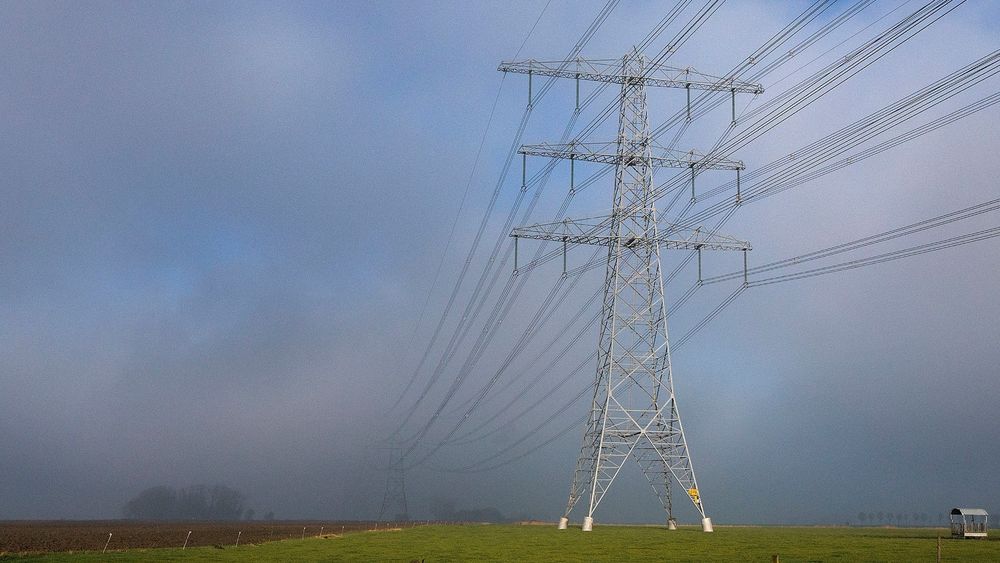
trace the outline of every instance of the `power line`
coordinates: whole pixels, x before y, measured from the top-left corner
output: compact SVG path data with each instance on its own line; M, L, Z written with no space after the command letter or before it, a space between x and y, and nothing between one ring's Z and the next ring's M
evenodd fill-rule
M890 52L904 42L910 39L913 34L917 33L931 23L937 19L937 18L930 20L930 23L927 23L928 19L932 15L936 13L932 10L942 10L949 2L940 2L936 3L932 2L925 5L924 8L927 8L928 15L923 19L917 18L913 19L913 26L909 27L906 33L912 33L910 36L900 35L897 36L897 41L899 41L895 46L891 47L882 46L878 47L884 51L884 52L876 58L867 64L870 64L885 54L885 53ZM717 315L719 310L720 310L733 301L734 297L732 299L728 299L728 301L723 304L720 308L718 308L711 313L713 319ZM830 88L838 86L843 80L841 82L829 81L826 82L827 85L833 84L834 85ZM697 330L712 319L708 317L708 321L703 324L695 325L695 330ZM871 2L860 2L855 4L855 6L860 6L869 4ZM807 103L811 103L823 95L821 92L819 95ZM682 339L678 341L676 347L688 340ZM786 102L786 106L790 107L793 109L795 108L794 104L787 106L792 102ZM681 306L686 300L686 297L682 297L682 299L680 302ZM736 292L735 291L735 296L742 292L742 288ZM867 54L864 56L868 56L870 58L876 56L873 54ZM801 101L801 98L789 98L794 101L796 100ZM815 90L811 95L815 96L815 92L819 92L822 90ZM838 79L843 77L843 74L837 75ZM951 242L952 244L959 241L957 239ZM985 236L984 233L979 233L979 236ZM906 37L900 41L899 40L899 37ZM944 14L939 14L938 18L944 15ZM797 109L795 111L801 110L801 106ZM724 152L720 147L719 152ZM919 27L925 23L924 27ZM686 296L690 295L687 292L685 295ZM954 10L954 7L950 8ZM851 68L857 68L856 66ZM975 240L981 240L980 238ZM689 335L685 335L686 338ZM949 12L945 12L945 15L947 13ZM778 115L783 115L779 113ZM736 138L739 139L739 136ZM846 78L843 79L846 80ZM866 66L868 65L863 65ZM865 67L860 67L863 68ZM804 104L807 105L809 104ZM778 110L773 110L776 111Z
M505 182L532 109L530 102L526 107L499 177L474 239L446 305L407 387L409 388L420 372L441 332L453 306L475 255L498 197ZM578 52L593 36L610 14L618 0L609 0L592 22L574 48L570 53ZM409 421L440 375L435 371L403 418L401 423L392 434L394 438L406 427ZM519 205L524 189L515 204Z
M871 2L859 2L849 10L847 18L843 15L812 36L811 41L815 41L819 37L829 32L828 30L840 25L850 16L855 14ZM823 2L817 2L812 8L810 12L808 12L793 25L798 26L803 21L815 17L822 10L829 6L829 3ZM767 70L772 70L777 66L772 66ZM592 176L591 181L597 179ZM689 289L688 296L692 295ZM533 260L532 265L537 264ZM678 306L684 304L681 301ZM546 168L546 173L550 169Z
M937 251L994 238L1000 235L1000 227L994 227L948 238L943 240L926 243L876 255L794 273L781 275L750 282L750 287L757 287L779 283L804 279L869 266Z
M736 290L732 293L681 337L674 346L675 351L689 341L694 335L715 318L741 294L747 289L791 281L795 281L879 264L929 253L1000 237L1000 225L940 240L911 246L901 249L818 268L752 281ZM580 420L573 420L571 425L560 431L555 435L523 453L492 465L482 465L501 456L529 438L535 436L537 431L547 426L560 414L564 412L583 396L591 387L587 386L575 395L551 416L525 433L522 437L493 455L458 469L441 469L446 471L465 472L487 471L498 468L523 458L560 437L579 424ZM1000 200L992 200L968 208L940 216L942 218L972 210L988 208L993 211ZM824 251L821 249L801 256L810 256ZM934 221L939 218L932 218L915 224ZM795 261L796 257L779 262ZM895 233L897 229L886 232ZM874 235L861 240L879 236ZM559 382L564 383L568 378Z
M426 297L421 307L413 332L409 338L406 348L411 349L421 326L434 289L440 276L447 255L453 241L456 229L477 171L483 148L491 127L498 103L501 97L506 75L502 75L487 120L485 128L477 148L472 167L447 237L445 247L442 252ZM548 0L545 4L519 46L516 52L515 57L521 52L553 0ZM389 410L394 411L409 391L416 380L419 368L411 376L406 384Z
M424 426L411 440L412 444L407 452L412 451L416 446L417 441L423 436L438 417L447 403L453 396L455 391L464 379L468 371L469 366L473 365L480 352L485 349L485 345L484 341L488 342L494 332L487 328L480 335L480 339L474 344L473 351L470 355L465 365L461 368L458 376L439 407L432 415L430 420ZM432 378L431 384L437 377L440 371L447 364L461 340L467 332L462 327L463 321L469 317L463 314L463 320L453 336L453 340L450 343ZM490 324L494 319L502 319L510 309L510 302L506 305L502 305L503 301L512 295L508 290L513 282L513 277L512 277L501 293L502 298L496 304L487 325L488 328ZM488 267L481 278L481 282L485 277L489 270L489 266L494 262L494 258L499 249L500 238L494 248L494 251L488 263ZM472 316L475 317L481 308L490 292L488 289L482 296L476 309ZM564 137L568 135L571 129L573 121L579 114L579 106L574 114L570 124L564 133ZM709 3L709 9L714 11L720 3L718 1ZM520 284L512 294L516 296L526 279L522 279ZM477 283L477 288L473 295L473 299L470 303L474 302L480 286ZM459 425L465 420L466 416L458 424L455 429L448 433L448 437L452 435ZM403 428L412 414L412 410L404 422L399 428ZM504 264L509 258L510 250L500 264ZM508 216L508 222L504 227L504 231L509 230L509 222L510 216ZM435 451L436 447L424 457L428 457ZM527 219L528 213L526 211L524 219ZM522 193L526 190L522 186ZM536 201L537 199L538 191L536 190ZM703 15L705 11L698 12ZM565 203L562 209L560 210L565 210ZM429 384L425 389L429 390ZM570 196L574 195L571 190ZM449 348L453 352L448 352ZM426 395L422 394L421 398Z

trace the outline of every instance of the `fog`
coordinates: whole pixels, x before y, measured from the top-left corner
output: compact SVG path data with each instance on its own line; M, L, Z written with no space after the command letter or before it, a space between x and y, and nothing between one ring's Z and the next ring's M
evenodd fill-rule
M376 518L385 488L386 442L425 385L457 321L453 312L409 394L392 410L430 340L487 206L527 100L526 77L496 72L499 61L519 56L555 60L568 52L603 4L554 1L548 7L528 2L145 3L20 2L2 5L5 32L0 35L0 264L0 519L122 517L124 505L147 487L225 484L243 493L245 507L280 518ZM750 289L674 354L674 383L706 508L717 523L837 523L854 520L859 511L942 514L955 505L1000 509L994 475L1000 452L993 434L1000 424L998 249L992 240L828 276ZM752 242L751 264L760 264L844 242L998 197L1000 114L995 107L877 156L742 209L723 231ZM559 518L564 507L583 427L493 471L450 472L487 457L537 426L595 376L589 364L529 415L487 439L443 449L405 474L410 515L430 519L434 506L467 511L494 509L507 517ZM1000 13L995 5L969 2L735 155L752 171L998 48ZM670 61L723 75L805 8L805 2L728 2ZM561 265L535 270L507 320L418 453L430 448L456 420L458 409L495 371L560 273ZM601 269L588 272L538 339L527 346L467 428L474 427L521 389L509 379L540 367L530 362L602 282ZM815 66L775 82L844 39L853 45L916 7L893 2L871 8L764 82L763 100L793 85ZM620 4L582 54L616 59L642 38L667 9L659 2ZM597 521L660 522L665 516L638 471L628 468L600 508ZM556 85L533 109L523 142L557 141L573 108L573 84ZM454 312L464 307L519 188L519 161L506 180ZM469 353L470 339L447 365L403 434L408 435L430 418ZM671 322L671 336L683 335L736 286L701 291ZM725 103L681 138L683 147L709 148L729 123ZM610 207L611 181L607 176L576 198L567 215L585 217ZM559 165L531 220L547 221L565 195L569 169ZM592 329L531 395L542 395L595 348ZM505 456L510 459L556 434L585 412L580 401ZM988 214L898 243L894 248L996 226ZM998 90L995 77L925 114L919 124ZM650 95L651 122L660 123L680 107L683 92ZM740 268L738 257L711 254L704 267L713 274ZM615 94L612 87L579 120L586 124ZM591 251L577 248L567 256L571 267L587 261ZM695 512L677 501L680 518L691 522ZM668 285L670 301L687 287ZM685 255L667 254L668 269ZM614 136L613 122L596 136Z

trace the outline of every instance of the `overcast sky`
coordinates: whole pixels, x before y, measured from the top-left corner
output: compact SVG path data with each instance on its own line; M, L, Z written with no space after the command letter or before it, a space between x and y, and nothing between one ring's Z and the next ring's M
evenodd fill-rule
M385 452L378 447L414 402L414 391L390 411L430 338L487 206L528 97L525 77L496 73L497 62L514 56L544 6L540 2L275 3L13 2L0 6L0 233L0 518L117 518L126 500L151 485L230 484L248 495L248 505L281 518L374 518L383 499ZM706 508L717 523L843 522L864 511L941 514L955 505L999 510L1000 352L999 250L993 240L854 271L750 290L674 355L676 390ZM742 209L723 230L753 243L751 262L764 264L999 197L1000 108L993 108L881 155ZM993 3L969 1L911 41L735 155L752 171L998 48L1000 14ZM583 427L500 469L471 474L444 472L485 458L536 426L595 376L590 364L535 410L487 439L445 449L406 476L411 515L427 518L434 499L554 520L562 513ZM730 0L670 61L722 75L804 9L805 3ZM869 9L766 80L758 104L802 79L812 67L776 82L830 48L823 65L874 33L922 4L890 0ZM524 45L520 56L556 60L568 52L603 4L552 0ZM487 381L560 273L557 268L534 271L501 331L456 395L456 406ZM544 347L602 282L601 269L591 271L511 368L469 429L521 389L510 378L533 375ZM668 8L667 3L623 0L582 55L616 59L643 37ZM629 469L600 508L597 521L663 521L662 512L638 472ZM534 107L524 142L556 141L573 109L572 83L555 87ZM519 189L519 168L506 179L469 277L474 283ZM671 335L682 335L736 286L702 291L671 322ZM726 105L700 120L679 142L684 147L709 147L728 124ZM449 363L412 422L425 422L470 351L470 338ZM569 216L586 216L610 208L611 184L606 177L573 201ZM998 225L998 216L988 215L898 242L892 249ZM531 219L544 222L561 202L568 180L565 165L556 170ZM548 390L595 348L593 329L528 398ZM587 408L580 402L505 456L512 457L557 433ZM993 78L915 120L919 124L1000 89ZM656 125L678 109L682 93L651 96L650 119ZM738 258L711 255L704 268L714 274L739 267ZM432 443L455 421L452 405L430 435ZM472 167L495 97L498 101L477 168ZM615 94L610 88L580 121L586 124ZM584 263L589 250L570 252L570 265ZM465 307L471 288L463 285L456 307ZM667 285L671 301L689 282ZM444 347L439 341L429 356L435 365ZM694 511L681 505L680 518L692 522ZM658 52L677 23L652 48ZM668 254L668 269L684 257Z

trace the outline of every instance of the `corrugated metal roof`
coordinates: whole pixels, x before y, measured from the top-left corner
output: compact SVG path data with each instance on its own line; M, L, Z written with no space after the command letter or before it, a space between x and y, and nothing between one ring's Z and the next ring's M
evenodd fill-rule
M978 508L952 508L951 514L958 515L987 516L989 515L984 509Z

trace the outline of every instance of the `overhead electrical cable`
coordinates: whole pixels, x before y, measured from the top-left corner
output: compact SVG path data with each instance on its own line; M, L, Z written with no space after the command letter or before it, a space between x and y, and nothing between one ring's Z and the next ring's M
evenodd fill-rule
M919 253L931 252L937 250L986 239L999 234L994 228L965 235L945 240L909 248L864 259L827 267L810 270L803 272L770 278L766 280L756 280L749 286L755 286L767 283L778 283L795 279L839 271L834 268L851 268L878 263L888 260L915 255ZM911 38L916 33L923 29L953 9L953 7L943 14L939 14L936 18L932 18L936 11L944 8L950 2L930 2L923 7L928 9L922 19L918 17L912 20L910 30L917 29L910 36L898 35L897 37L904 37L901 41L860 68L864 68L885 54ZM675 348L688 341L691 335L713 319L724 308L734 300L747 287L745 286L737 290L720 305L683 337L676 343ZM793 102L789 105L794 109L796 103L801 104L803 98L792 98ZM837 78L842 78L843 74L839 74ZM834 82L827 82L827 86ZM806 105L815 100L810 100ZM546 422L552 421L551 417ZM796 111L801 110L802 105ZM931 23L926 23L929 19Z
M909 246L904 248L812 269L755 280L740 286L682 336L670 347L676 352L748 288L799 280L915 256L994 238L1000 236L1000 227L993 227L936 241ZM1000 199L993 199L978 204L851 241L769 263L755 269L751 273L769 272L779 269L797 266L806 262L867 247L981 215L1000 210ZM715 281L725 281L744 276L743 272L734 272L711 278ZM530 409L524 409L515 419L520 421ZM575 396L564 407L570 407L580 396ZM585 361L591 361L596 354L592 354ZM534 431L547 425L548 420ZM554 389L543 396L551 396ZM559 385L566 382L569 378L564 378ZM487 458L478 464L495 458ZM541 401L531 406L536 407Z
M994 105L998 100L995 93L874 146L851 155L833 164L818 168L822 164L867 141L919 115L937 105L1000 73L1000 51L997 51L870 115L747 175L750 180L770 172L767 178L748 187L738 200L735 195L704 209L685 221L682 225L692 225L735 205L749 203L780 192L848 165L856 163ZM705 197L711 197L732 189L734 183L727 183L705 193Z
M453 388L454 390L459 385L464 378L463 372L467 371L464 366L452 387L446 395L444 401L442 402L442 406L448 402L454 394ZM414 438L410 440L418 440L424 434L429 427L440 415L442 409L440 407L431 417L430 421L420 430ZM484 346L482 345L480 340L474 345L473 352L470 356L470 359L475 357L478 351L484 349ZM429 389L429 388L437 378L440 370L435 370L435 371L431 378L429 385L425 386L425 390ZM445 356L442 358L448 358L456 347L457 346L451 345L446 350ZM505 309L509 310L509 307L501 307L499 301L497 307L494 308L494 314L498 311L502 311ZM408 422L410 416L415 409L413 409L409 415L405 418L404 423L399 426L401 430ZM509 295L505 288L501 293L501 298L507 298ZM465 334L466 331L459 327L455 334ZM710 4L717 6L717 5L722 4L718 0ZM474 291L474 295L473 300L475 300L475 296L478 290L479 285L477 283L477 291ZM487 328L482 334L491 334ZM414 441L410 448L410 451L417 444ZM457 341L453 336L453 342L460 342L460 335ZM443 367L445 363L439 362L439 367ZM423 399L421 398L427 395L424 392L418 400ZM491 320L496 318L496 314L491 315ZM574 113L574 119L580 112L578 111ZM509 230L509 226L506 224L504 230ZM493 264L493 258L491 258L488 264ZM463 315L463 320L467 319L468 315ZM494 256L497 250L499 248L495 248ZM508 288L509 286L511 280L508 280ZM485 276L485 275L481 278L481 282ZM568 126L567 131L571 129ZM506 256L504 262L506 262ZM488 295L489 292L485 293ZM489 267L487 269L488 272Z
M741 193L704 209L669 228L689 229L722 212L729 214L739 206L785 190L865 159L987 108L1000 101L996 95L991 95L889 140L821 168L817 166L870 139L917 116L937 105L1000 73L1000 51L996 51L823 138L797 150L744 176L745 182L771 172L765 180L749 186ZM704 193L700 199L709 198L737 187L732 180ZM683 266L696 254L686 256ZM677 274L676 269L668 279Z
M530 103L525 110L501 171L500 177L494 189L477 232L446 305L411 379L416 379L428 357L450 313L476 252L506 178L525 129L532 108ZM574 57L587 44L615 7L619 0L608 0L571 52ZM392 434L394 438L403 429L433 385L435 379L433 376L403 418L404 422L398 426ZM406 388L413 386L411 381Z
M1000 235L1000 226L990 228L948 238L943 240L926 243L863 258L797 272L751 281L748 287L757 287L779 283L804 279L869 266L937 251L994 238Z
M871 2L866 2L862 1L864 2L859 2L848 12L848 16L853 15L857 12L856 11L861 9ZM846 18L843 14L833 25L840 25ZM691 293L691 290L686 294L686 297L690 297ZM683 301L679 303L678 302L677 306L683 305ZM821 8L823 3L817 3ZM691 288L696 290L696 288Z
M742 286L732 293L718 306L683 336L673 348L678 348L688 341L701 329L748 288L770 285L809 278L883 263L1000 237L1000 226L948 238L943 240L917 245L894 251L829 266L752 281L746 286ZM531 437L535 436L537 431L549 425L556 417L578 401L591 388L589 384L561 408L556 411L542 423L532 429L511 445L476 463L456 469L440 469L445 471L462 472L471 472L486 471L498 468L523 458L560 437L579 424L585 417L573 421L572 425L527 451L498 463L486 466L481 465L499 457Z

